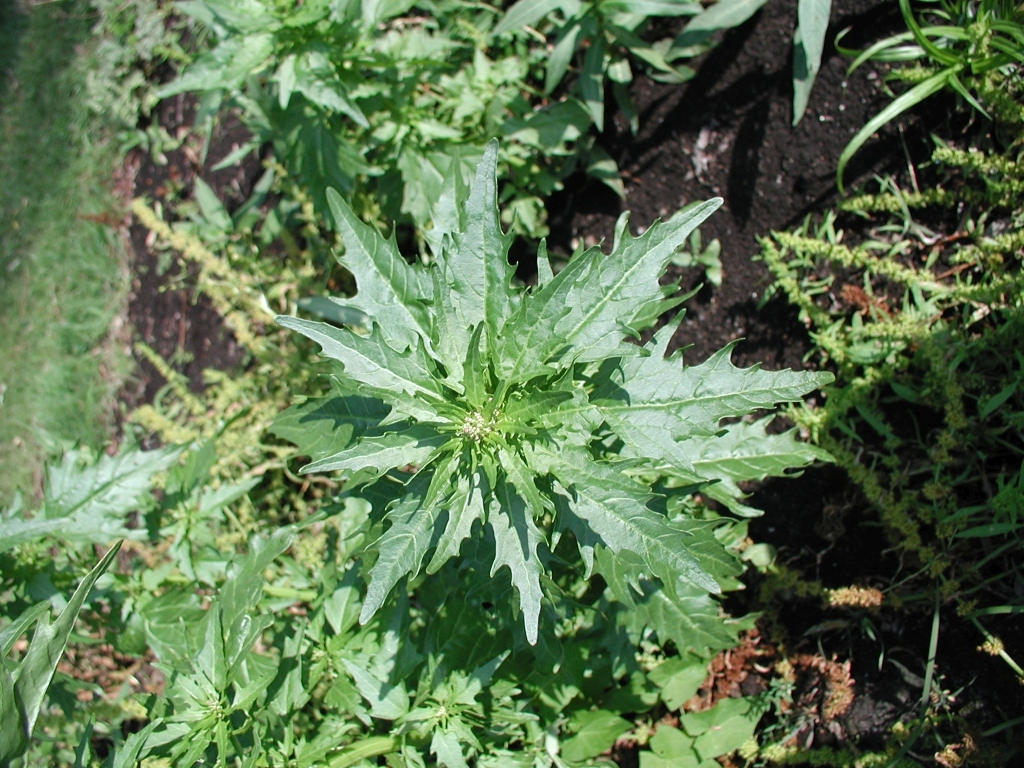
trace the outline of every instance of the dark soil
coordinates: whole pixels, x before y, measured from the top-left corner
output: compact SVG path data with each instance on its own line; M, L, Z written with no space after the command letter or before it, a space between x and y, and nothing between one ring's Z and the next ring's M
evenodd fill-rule
M192 276L174 253L165 259L155 250L148 230L136 221L130 231L135 264L128 314L138 340L148 345L165 359L178 362L176 368L188 378L192 388L197 391L202 388L202 372L207 369L229 370L243 362L244 354L207 298L195 292ZM201 159L202 138L188 133L193 121L196 103L190 96L180 95L161 103L153 118L172 135L188 135L181 148L165 152L166 164L156 164L148 152L136 151L127 159L135 180L133 197L142 197L150 203L159 199L166 206L180 196L190 194L196 177L200 177L213 188L229 211L239 207L248 197L261 169L259 159L250 154L241 164L213 172L210 167L249 138L250 134L238 121L230 117L214 126L204 163ZM166 381L147 360L137 354L140 374L127 390L123 399L132 404L151 402Z
M796 127L792 127L792 34L796 16L796 0L778 0L724 38L718 47L692 63L698 75L685 86L663 85L640 76L631 91L641 115L639 135L633 136L619 117L603 139L603 145L618 162L627 184L624 202L600 183L578 175L549 205L552 248L570 253L576 237L589 244L611 239L615 219L622 210L631 211L631 229L647 226L687 203L716 196L724 197L723 207L701 229L705 243L716 237L721 241L725 280L719 289L708 284L687 304L688 318L673 343L692 346L686 361L697 364L734 339L744 338L733 357L739 365L763 364L767 369L798 368L807 349L806 334L788 305L777 299L758 311L760 296L770 281L766 267L750 259L760 253L756 238L798 224L805 215L828 206L837 196L835 173L837 159L850 138L887 103L877 67L865 66L846 77L849 60L827 47L806 114ZM881 0L847 0L833 4L833 21L826 40L850 26L845 44L857 48L901 27L898 8ZM925 158L931 149L917 137L903 140L894 126L863 148L846 169L846 184L907 165L906 145ZM936 120L918 116L907 131L915 137L925 136ZM704 279L699 269L689 269L682 275L684 287L697 285Z
M850 660L856 695L849 712L829 731L818 729L818 743L835 743L837 734L853 738L863 749L881 746L879 740L896 720L909 718L918 711L935 606L930 593L920 595L917 601L898 606L887 604L877 611L825 607L820 599L799 596L795 591L781 591L767 607L756 602L760 579L752 579L750 591L738 600L734 611L765 609L771 619L768 638L784 645L788 654L813 653ZM749 502L767 513L751 522L750 535L754 541L772 543L779 549L778 562L829 589L855 585L884 590L919 568L920 564L903 561L899 548L885 538L876 513L859 495L840 468L825 466L809 469L798 479L771 479L756 490ZM949 694L949 709L967 721L975 734L1019 716L1024 710L1024 689L1002 659L981 651L983 637L969 621L956 615L954 603L941 605L935 670L940 688ZM1012 658L1024 655L1024 618L1007 615L987 624L1004 642Z

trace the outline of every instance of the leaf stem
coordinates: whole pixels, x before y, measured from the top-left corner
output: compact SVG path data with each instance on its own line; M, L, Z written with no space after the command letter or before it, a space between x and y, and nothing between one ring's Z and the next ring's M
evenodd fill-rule
M990 633L986 629L975 616L971 616L971 621L983 635L986 640L986 644L995 650L995 652L1020 678L1024 678L1024 670L1005 650L1001 642Z

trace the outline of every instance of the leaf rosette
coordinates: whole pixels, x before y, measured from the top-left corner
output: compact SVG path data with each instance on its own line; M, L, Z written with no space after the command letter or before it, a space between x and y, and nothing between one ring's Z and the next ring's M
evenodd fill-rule
M285 315L277 321L321 345L323 355L338 362L329 395L291 407L273 429L313 459L302 472L340 472L350 488L375 485L393 500L385 507L388 526L377 540L361 621L368 621L400 579L425 567L432 574L459 552L467 537L484 535L493 545L492 577L507 566L518 597L529 642L537 642L543 592L540 580L556 540L567 532L575 538L587 578L595 566L595 548L622 557L618 565L634 583L641 579L686 591L720 592L718 580L737 573L709 527L670 517L655 504L658 494L638 478L666 474L705 491L742 514L737 483L825 458L821 451L741 422L723 428L722 422L799 398L831 380L830 374L736 368L725 349L701 365L688 367L665 351L679 321L665 326L644 345L631 340L683 300L676 285L659 285L669 261L693 230L721 205L720 199L697 203L632 238L622 216L609 256L596 247L578 253L555 275L541 243L537 286L515 285L507 255L511 240L500 228L497 201L497 142L490 143L469 191L458 172L448 178L426 237L434 258L429 265L407 263L394 242L360 221L339 194L328 190L330 210L345 251L340 261L355 278L358 291L354 297L330 299L362 324L346 328Z

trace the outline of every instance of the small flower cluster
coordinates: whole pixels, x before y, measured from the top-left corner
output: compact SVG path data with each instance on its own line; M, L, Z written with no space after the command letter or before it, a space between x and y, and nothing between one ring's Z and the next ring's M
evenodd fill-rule
M836 589L828 589L823 592L829 607L857 607L874 609L881 606L883 599L883 594L879 589L852 586Z

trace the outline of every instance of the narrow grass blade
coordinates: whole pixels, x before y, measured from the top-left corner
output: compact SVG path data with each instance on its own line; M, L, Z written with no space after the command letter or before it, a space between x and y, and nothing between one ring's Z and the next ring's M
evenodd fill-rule
M932 682L934 677L940 621L940 602L938 596L936 598L930 637L927 663L920 705L921 709L920 718L924 719L930 699Z
M991 116L966 88L958 76L955 73L950 76L948 81L951 88L965 100L969 105L987 118L991 120Z
M843 191L843 173L847 164L852 157L876 131L900 114L930 97L946 86L950 76L956 74L957 69L946 69L928 78L901 95L869 121L863 127L851 140L841 154L837 164L836 179L839 190Z
M913 34L918 43L935 62L946 67L950 67L961 64L959 55L934 44L917 22L910 7L910 0L899 0L900 8L908 28Z

